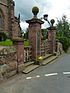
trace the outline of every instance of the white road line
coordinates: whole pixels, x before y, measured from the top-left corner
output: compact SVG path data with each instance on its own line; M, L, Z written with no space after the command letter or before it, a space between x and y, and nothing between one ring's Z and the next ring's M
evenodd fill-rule
M57 73L52 73L48 74L43 75L47 77L50 76L54 76L59 74ZM38 78L42 76L39 75L34 76L36 77L26 77L26 79ZM62 73L66 75L70 74L70 72L64 72Z
M32 79L32 77L28 77L25 79Z
M52 73L48 74L43 75L45 76L54 76L59 74L57 73ZM34 76L36 77L26 77L26 79L38 78L42 76L39 75Z
M45 76L51 76L58 75L58 73L52 73L48 74L43 75Z
M63 74L70 74L70 72L63 72Z
M38 78L41 76L39 75L35 76Z

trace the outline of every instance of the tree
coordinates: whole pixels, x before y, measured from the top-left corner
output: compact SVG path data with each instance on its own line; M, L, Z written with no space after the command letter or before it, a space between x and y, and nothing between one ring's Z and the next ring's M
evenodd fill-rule
M24 39L28 40L26 39L28 39L28 35L29 33L28 28L24 34Z
M59 41L63 44L63 48L65 52L66 52L68 48L70 45L70 31L69 26L70 28L70 23L68 21L66 16L64 14L61 20L57 20L57 39L59 39Z

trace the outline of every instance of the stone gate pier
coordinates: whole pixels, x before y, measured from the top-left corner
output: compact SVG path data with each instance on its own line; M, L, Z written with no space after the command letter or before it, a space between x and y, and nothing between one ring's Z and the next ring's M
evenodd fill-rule
M37 13L38 15L39 9L37 7L33 7L32 11L34 16L32 19L28 20L25 21L29 24L28 31L29 29L29 39L30 45L32 49L32 60L36 60L39 55L40 57L40 53L41 47L40 48L41 42L41 24L45 23L44 22L37 18Z
M17 72L19 72L23 70L24 66L24 50L23 39L21 38L14 38L13 41L13 45L15 46L16 50L17 58L16 56L17 60Z
M56 27L54 26L53 25L55 21L54 20L53 18L51 21L51 25L48 29L47 27L48 31L48 38L49 48L48 46L49 50L48 52L52 54L56 52Z

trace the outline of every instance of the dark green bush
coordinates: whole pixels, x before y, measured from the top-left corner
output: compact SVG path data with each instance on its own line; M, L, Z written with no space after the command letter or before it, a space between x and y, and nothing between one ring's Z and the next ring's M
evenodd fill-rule
M66 37L59 37L58 40L59 38L59 43L60 41L63 45L63 49L66 53L70 45L70 42L68 38Z

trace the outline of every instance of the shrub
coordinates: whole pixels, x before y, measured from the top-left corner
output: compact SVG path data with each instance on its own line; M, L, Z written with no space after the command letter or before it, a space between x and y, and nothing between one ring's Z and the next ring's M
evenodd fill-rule
M9 39L5 40L7 41L2 41L0 42L0 46L12 46L13 44L13 42Z
M70 42L68 38L66 37L59 37L58 40L59 38L59 43L60 41L63 45L63 49L66 53L70 45Z

